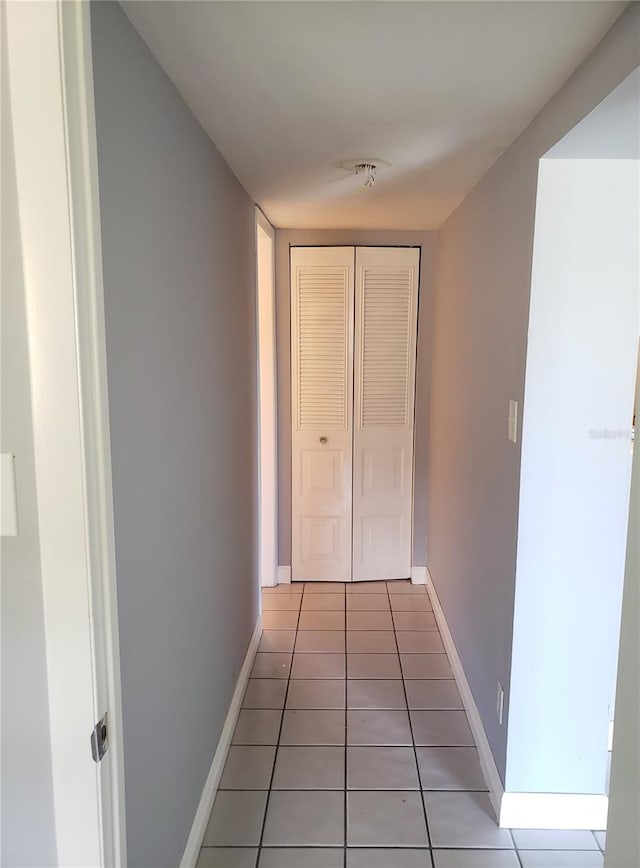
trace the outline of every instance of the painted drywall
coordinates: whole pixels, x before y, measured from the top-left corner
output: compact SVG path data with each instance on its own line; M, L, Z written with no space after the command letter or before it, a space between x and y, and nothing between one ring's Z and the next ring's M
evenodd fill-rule
M504 780L509 695L507 689L505 722L500 727L496 714L497 681L507 687L510 678L519 485L520 446L507 440L508 400L523 401L538 160L626 77L638 65L640 8L633 3L595 50L484 177L439 231L435 284L431 404L429 414L428 565L476 701L499 770Z
M613 713L631 474L631 433L638 338L639 188L640 176L636 160L543 160L539 167L522 439L522 448L506 789L515 792L606 793L608 725Z
M276 229L276 280L277 385L278 397L278 555L280 565L291 564L291 370L290 347L290 246L301 246L419 246L421 250L421 266L419 294L415 421L413 565L426 566L427 536L427 494L429 487L427 462L428 454L428 410L430 397L431 369L432 305L433 301L432 280L436 233L409 231L294 230Z
M19 536L1 539L2 584L1 589L1 664L2 692L1 715L1 791L1 864L12 867L53 865L57 864L50 739L45 637L35 474L30 376L28 353L26 306L7 69L6 29L2 26L2 132L1 407L0 452L14 454Z
M638 828L638 817L640 813L640 749L638 739L640 728L640 454L636 442L633 463L625 575L622 612L615 712L615 719L605 861L605 868L624 868L640 864L640 832ZM640 364L637 371L635 406L640 408Z
M133 868L175 866L180 860L257 616L257 565L255 235L253 204L116 3L93 3L91 13L101 215L123 710L128 863Z
M628 76L587 116L552 148L545 154L545 159L631 159L638 160L640 156L640 66Z

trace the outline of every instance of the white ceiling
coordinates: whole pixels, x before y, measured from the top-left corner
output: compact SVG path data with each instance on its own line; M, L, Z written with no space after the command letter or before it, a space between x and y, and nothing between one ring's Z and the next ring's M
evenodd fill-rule
M275 226L290 228L361 228L428 229L438 227L602 38L627 4L622 2L406 2L268 2L191 2L187 0L126 0L124 10L242 183ZM387 159L393 167L379 174L374 191L359 193L361 181L338 167L341 162L362 157Z

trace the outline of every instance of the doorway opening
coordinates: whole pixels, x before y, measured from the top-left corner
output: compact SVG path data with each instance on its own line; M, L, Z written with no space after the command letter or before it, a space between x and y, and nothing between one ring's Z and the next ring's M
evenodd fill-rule
M523 425L519 521L505 797L512 807L501 817L501 825L520 826L520 793L555 794L564 800L538 818L540 825L553 821L566 825L569 810L574 828L604 828L606 822L610 734L614 703L631 475L634 392L639 329L638 254L638 73L633 74L540 160L537 197Z

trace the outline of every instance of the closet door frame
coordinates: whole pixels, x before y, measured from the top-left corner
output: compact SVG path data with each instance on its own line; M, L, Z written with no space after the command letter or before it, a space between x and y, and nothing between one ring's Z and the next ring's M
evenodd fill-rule
M354 577L354 469L356 426L355 366L356 360L356 306L357 282L356 263L358 250L369 249L385 251L402 250L417 250L416 280L414 297L413 332L411 363L412 376L409 388L411 429L412 429L411 462L409 472L411 491L410 496L409 569L407 575L401 578L411 578L413 555L414 529L415 461L416 448L415 437L417 364L421 263L422 251L420 245L356 245L352 244L332 245L294 245L289 248L290 275L289 280L289 296L291 308L290 325L291 369L291 415L290 419L292 486L291 510L292 546L292 581L365 581ZM347 404L351 437L351 566L350 575L343 579L320 577L316 579L306 579L296 575L294 551L295 547L296 520L295 503L295 443L296 401L295 397L297 360L295 343L296 327L295 311L293 258L296 251L307 251L310 258L315 251L323 253L327 251L350 250L353 254L353 262L350 300L349 331L351 399Z

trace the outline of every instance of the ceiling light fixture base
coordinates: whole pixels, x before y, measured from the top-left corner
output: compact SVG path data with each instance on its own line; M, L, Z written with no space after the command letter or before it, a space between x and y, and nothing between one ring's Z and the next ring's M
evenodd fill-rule
M340 167L349 172L358 176L364 176L365 180L360 189L364 192L373 188L378 171L382 168L387 168L391 166L390 162L377 158L360 158L362 159L351 160L343 162Z

